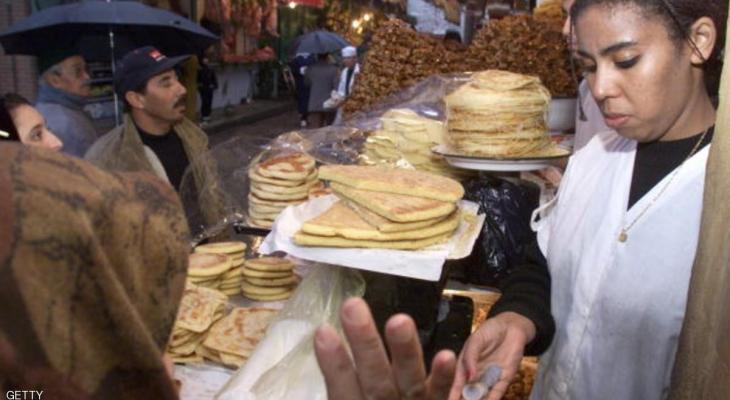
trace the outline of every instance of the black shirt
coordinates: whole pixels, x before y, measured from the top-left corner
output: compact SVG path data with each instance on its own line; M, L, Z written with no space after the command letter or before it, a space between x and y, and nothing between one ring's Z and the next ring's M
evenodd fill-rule
M182 178L185 171L189 164L189 161L184 149L183 143L177 134L172 130L163 135L153 135L148 133L137 127L142 142L154 152L159 159L169 179L172 186L179 191Z
M526 250L527 262L514 268L513 272L500 283L500 288L503 294L497 303L490 309L489 316L493 316L503 312L510 311L523 315L535 324L537 332L536 337L525 350L525 355L539 355L549 347L555 332L555 323L550 312L550 295L551 281L546 259L540 250L536 238ZM702 133L682 140L638 144L630 191L629 208L684 161L697 143ZM714 131L714 126L707 133L697 151L711 142Z

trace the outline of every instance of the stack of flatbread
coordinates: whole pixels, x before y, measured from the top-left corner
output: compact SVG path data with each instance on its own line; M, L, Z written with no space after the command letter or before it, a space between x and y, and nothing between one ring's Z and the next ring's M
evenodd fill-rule
M469 174L463 170L453 168L439 155L434 154L430 149L445 142L445 125L440 121L424 117L409 109L391 109L381 117L382 128L370 134L363 147L363 153L360 158L360 163L366 165L392 165L400 167L411 167L415 169L443 175L458 179L466 178Z
M242 269L246 247L245 243L237 241L204 244L196 247L195 252L190 257L189 280L201 286L217 289L229 296L240 294L240 286L243 280Z
M456 203L463 197L464 191L460 183L452 179L426 172L371 166L355 166L333 165L320 167L320 178L330 181L331 187L340 200L322 214L304 223L293 239L296 244L307 246L377 248L409 250L419 249L445 241L452 236L460 222L460 214Z
M174 362L184 363L202 362L202 357L195 352L203 340L208 330L214 322L223 317L228 297L221 292L188 283L182 297L176 321L173 327L171 338L166 351L170 355Z
M244 280L241 287L244 296L250 299L261 301L270 301L283 300L289 298L296 284L297 280L293 272L294 264L289 260L279 257L260 257L246 260L244 264L243 273Z
M283 209L290 205L295 205L307 201L310 195L310 190L318 191L317 180L317 173L314 159L306 154L298 152L274 157L254 164L249 170L250 186L250 191L248 199L249 205L249 223L254 226L271 228L274 220Z
M525 156L551 146L546 126L546 115L551 96L538 77L524 75L498 70L488 70L471 75L472 79L445 98L447 123L447 144L455 152L466 155L497 157L512 157Z
M258 343L264 336L269 325L279 311L265 308L234 308L231 313L214 324L211 328L202 345L198 347L197 354L211 361L233 368L239 368L244 364Z

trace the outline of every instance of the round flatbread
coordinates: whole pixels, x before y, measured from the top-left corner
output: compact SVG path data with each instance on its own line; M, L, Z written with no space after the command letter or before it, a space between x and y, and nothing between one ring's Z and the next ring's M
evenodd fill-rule
M265 192L289 195L300 195L308 190L308 186L306 183L300 186L290 187L282 187L270 184L264 183L251 183L251 187Z
M268 272L275 271L292 271L295 265L290 261L286 259L279 257L265 256L246 260L244 264L245 268Z
M261 183L265 183L282 187L291 187L300 186L308 182L317 178L317 173L316 169L311 172L304 180L292 180L271 178L263 176L256 172L256 168L250 168L248 174L249 178L252 182Z
M228 242L221 242L211 243L200 245L195 248L195 253L202 253L225 254L234 254L241 253L245 252L247 246L244 242L236 241L232 241Z
M246 277L244 281L255 286L272 287L289 286L296 283L296 277L292 275L291 276L279 278L266 278Z
M241 284L241 288L245 294L262 295L273 295L291 292L292 288L291 286L269 287L264 287L252 285L246 282Z
M231 269L235 269L242 266L245 261L245 258L242 252L240 257L232 257L232 265Z
M260 212L254 209L250 209L249 212L249 216L255 219L268 219L275 220L281 212Z
M257 227L267 229L271 229L273 225L273 220L261 220L249 217L247 221L249 226L253 227Z
M248 197L249 201L249 204L263 205L275 207L279 207L285 208L286 206L293 205L301 204L303 200L282 200L280 201L260 198L250 193Z
M189 257L189 262L188 275L192 277L214 277L223 273L230 269L232 264L231 258L222 254L192 253Z
M220 279L224 281L228 279L239 277L243 276L243 268L239 267L233 267L228 271L220 276Z
M281 278L286 277L291 275L293 273L290 271L261 271L253 269L244 268L243 273L243 277L266 278Z
M279 213L284 210L288 206L269 205L265 205L250 203L249 208L250 211L254 211L258 213Z
M273 193L266 191L260 189L255 186L251 186L250 190L252 194L264 200L275 200L279 201L284 200L288 201L297 200L302 201L306 200L307 196L307 189L303 190L301 193L293 194L287 194Z
M257 164L255 172L259 175L272 178L291 180L305 180L311 173L315 166L315 160L311 157L303 153L292 153L270 158Z
M262 295L247 293L244 292L243 295L248 298L253 300L262 301L272 301L283 300L287 299L291 296L291 292L273 295Z

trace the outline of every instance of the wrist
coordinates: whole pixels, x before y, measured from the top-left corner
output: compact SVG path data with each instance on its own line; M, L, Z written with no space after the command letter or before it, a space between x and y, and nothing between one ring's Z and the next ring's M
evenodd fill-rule
M506 311L493 317L505 325L507 330L507 334L515 337L524 342L525 346L534 340L537 332L536 326L531 320L520 314L510 311Z

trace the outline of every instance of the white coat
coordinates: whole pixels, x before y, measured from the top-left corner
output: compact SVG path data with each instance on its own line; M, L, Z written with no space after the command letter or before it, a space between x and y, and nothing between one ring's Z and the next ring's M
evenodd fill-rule
M685 310L691 270L698 241L706 162L709 150L708 145L679 167L677 175L661 196L656 197L672 174L663 179L627 211L627 207L637 143L610 131L598 134L571 159L554 203L541 221L536 224L539 244L548 261L552 282L552 307L557 329L552 346L542 358L531 399L620 400L651 400L667 398L671 373ZM655 197L655 202L628 232L628 240L622 244L618 239L621 230L632 222Z
M346 97L346 92L345 87L347 79L347 68L344 68L341 72L341 74L337 91L341 97ZM357 76L360 72L360 68L359 63L355 65L353 74L349 84L349 89L348 93L352 93L352 88Z

